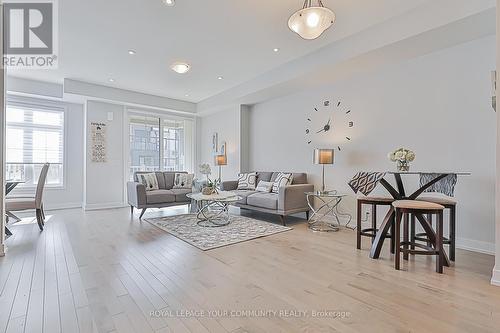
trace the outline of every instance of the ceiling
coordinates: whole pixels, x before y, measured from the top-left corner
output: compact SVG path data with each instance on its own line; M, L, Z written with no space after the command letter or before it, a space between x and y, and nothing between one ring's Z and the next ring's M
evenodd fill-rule
M399 0L323 0L324 4L336 12L337 22L317 40L309 41L303 40L288 29L287 20L292 13L303 5L301 0L259 0L245 1L223 0L177 0L175 7L167 7L159 0L65 0L59 2L59 68L55 70L9 70L9 75L37 80L61 83L67 78L194 102L198 102L249 80L274 68L410 10L430 0L403 1ZM186 61L192 65L191 71L183 75L171 71L169 67L174 61ZM127 54L130 49L136 51L135 55ZM224 80L218 80L217 76L223 76ZM279 52L274 52L273 48L279 48ZM108 82L111 77L115 82Z

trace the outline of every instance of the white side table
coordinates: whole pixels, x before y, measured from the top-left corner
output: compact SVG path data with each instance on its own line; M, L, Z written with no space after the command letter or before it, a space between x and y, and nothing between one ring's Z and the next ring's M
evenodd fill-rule
M346 195L344 194L338 194L336 190L322 193L320 192L305 192L309 207L313 213L311 215L309 219L308 226L311 230L321 232L335 232L340 230L341 224L338 216L349 216L349 221L347 225L352 221L352 215L339 212L338 207L341 202ZM329 215L333 215L337 223L335 224L324 219ZM314 207L314 199L318 199L322 204L317 208Z

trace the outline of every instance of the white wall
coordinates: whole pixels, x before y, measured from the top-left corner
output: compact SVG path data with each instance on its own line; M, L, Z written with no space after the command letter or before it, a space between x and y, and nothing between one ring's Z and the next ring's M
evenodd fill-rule
M495 204L496 212L495 216L496 224L496 241L495 262L495 266L492 273L491 283L500 286L500 131L497 130L500 128L500 107L497 105L497 120L496 118L497 128L496 153L496 197ZM497 24L496 36L497 48L496 60L497 76L497 82L500 77L500 24ZM497 0L496 14L497 18L497 22L500 22L500 0ZM500 85L497 84L496 96L498 101L500 94Z
M347 183L355 172L363 170L392 170L396 166L385 158L388 152L401 146L413 149L418 157L412 165L413 170L431 171L435 170L472 171L472 176L460 177L456 190L456 197L459 201L458 214L458 242L461 247L490 253L494 252L495 140L496 127L495 114L490 106L491 90L490 72L495 68L495 37L492 36L447 49L356 77L344 82L326 86L258 104L251 108L249 120L249 167L253 170L283 170L309 173L312 182L319 187L321 179L321 168L312 164L312 151L314 147L334 147L340 142L344 150L336 155L335 165L327 168L326 187L349 193L351 198L345 202L343 208L354 214L354 196ZM355 128L349 131L352 141L346 144L345 133L314 139L312 145L307 145L305 133L307 118L313 115L313 107L327 100L340 99L352 109L352 119L355 123ZM235 163L237 155L245 155L237 144L239 131L236 127L240 122L238 109L232 109L202 118L201 124L201 160L208 160L210 156L210 139L212 132L216 131L231 144L231 163ZM236 174L238 164L227 167L226 178ZM408 182L409 189L417 187L417 179L409 177Z
M124 155L124 114L125 110L123 105L113 104L89 100L86 106L86 120L85 118L86 133L85 194L84 209L95 209L115 207L120 207L124 205L125 199L124 191L126 159ZM90 122L101 122L107 125L106 131L107 161L103 163L91 162L91 129ZM108 121L108 113L113 113L113 121Z
M227 143L227 158L228 156L227 166L222 167L222 180L235 180L240 170L240 107L235 106L202 118L198 119L198 136L197 140L198 164L209 163L212 167L212 177L218 177L218 167L214 167L214 156L212 152L212 136L214 132L218 132L219 144L224 141ZM195 171L198 172L198 166Z

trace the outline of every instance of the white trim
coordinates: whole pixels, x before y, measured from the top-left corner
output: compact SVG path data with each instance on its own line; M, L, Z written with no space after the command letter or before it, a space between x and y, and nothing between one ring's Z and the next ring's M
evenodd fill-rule
M82 208L86 211L101 210L108 209L121 208L128 207L128 205L122 202L112 202L110 203L88 204L87 204Z
M496 286L500 286L500 270L495 268L497 267L496 265L493 269L492 273L491 284Z
M469 239L461 238L457 238L456 241L456 248L486 254L491 255L495 255L495 245L496 244L487 242Z
M121 102L120 104L136 105L169 110L172 110L173 112L196 113L196 104L191 102L154 95L128 90L122 89L70 79L64 78L64 93L80 95L98 99Z

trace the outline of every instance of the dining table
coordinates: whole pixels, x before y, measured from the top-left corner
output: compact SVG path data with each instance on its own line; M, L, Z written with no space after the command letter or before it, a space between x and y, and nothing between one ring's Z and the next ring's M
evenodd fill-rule
M378 184L382 185L389 194L396 200L417 200L422 193L431 191L443 193L447 195L453 196L453 190L458 176L470 176L471 172L439 171L384 171L382 172L360 172L356 174L349 184L355 193L360 192L367 195L376 188ZM391 206L377 232L370 251L370 257L374 259L378 259L385 240L390 228L395 220L395 209ZM435 244L436 234L432 227L432 225L423 214L415 214L416 219L420 222L431 243ZM403 180L403 176L412 176L420 176L419 188L408 194ZM396 186L393 186L386 178L393 175ZM445 252L445 266L451 265L449 259Z

